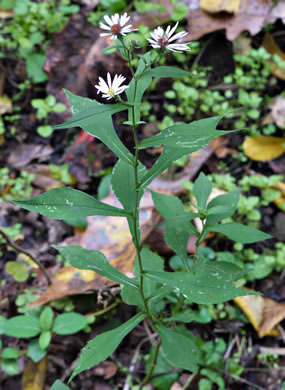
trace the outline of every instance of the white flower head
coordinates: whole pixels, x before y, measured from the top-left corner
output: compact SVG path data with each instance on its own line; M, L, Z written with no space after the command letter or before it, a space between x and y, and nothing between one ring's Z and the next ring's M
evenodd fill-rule
M182 38L189 34L185 31L182 31L173 35L178 26L178 21L172 29L169 25L164 33L163 27L156 28L151 34L153 39L147 38L153 48L165 48L175 52L184 51L188 51L192 49L187 45L190 43L179 43ZM175 44L174 41L179 41Z
M123 35L124 37L127 33L138 30L136 29L131 29L132 25L129 25L125 26L125 25L131 17L126 14L128 13L124 13L121 17L119 14L115 14L110 17L111 16L105 15L104 17L105 21L107 24L102 23L101 21L100 26L101 29L109 31L110 32L105 33L101 33L100 36L107 36L111 35L111 39L117 39L118 34L119 35Z
M118 95L122 93L125 89L129 87L130 86L125 85L121 85L126 79L124 76L116 74L112 82L111 77L111 76L109 72L108 71L107 78L107 83L103 78L99 77L99 84L94 87L98 89L97 94L100 92L104 95L101 96L108 99L108 100L112 98L116 95Z

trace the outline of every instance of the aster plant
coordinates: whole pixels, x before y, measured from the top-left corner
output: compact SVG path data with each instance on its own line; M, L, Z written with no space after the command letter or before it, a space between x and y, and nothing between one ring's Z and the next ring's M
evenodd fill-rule
M179 198L150 190L149 185L154 179L180 157L205 147L212 139L235 131L222 131L215 129L224 115L201 119L190 123L175 123L156 135L139 141L140 119L140 106L143 95L154 78L193 76L190 72L174 67L157 65L156 56L152 51L190 51L190 44L181 42L187 35L186 31L177 32L178 23L165 29L157 27L148 39L152 50L140 56L136 70L132 64L134 52L125 40L125 35L132 30L128 15L104 16L105 23L99 24L103 30L102 36L110 35L115 41L115 45L131 69L132 79L128 81L123 75L116 75L112 78L109 73L95 85L97 92L114 104L102 104L97 101L77 96L65 90L73 114L72 118L64 123L56 126L55 129L81 127L88 133L102 141L118 158L112 174L112 188L122 207L114 207L80 191L66 187L56 188L28 200L14 202L23 208L40 213L48 217L72 221L76 224L76 219L94 215L112 216L127 219L137 257L134 269L135 277L128 277L112 266L101 252L76 246L56 246L59 253L72 265L80 269L92 270L120 285L122 301L137 308L136 314L117 328L99 334L84 347L70 379L71 382L77 375L107 359L116 349L129 332L144 321L152 334L150 338L154 344L150 367L144 378L135 375L131 380L140 390L151 380L159 359L164 359L171 368L193 372L197 372L199 363L199 350L195 337L187 327L179 325L195 321L194 311L189 309L191 304L216 304L230 300L235 297L257 293L239 287L235 282L242 274L242 270L228 261L209 261L199 247L209 232L219 233L244 244L266 239L270 236L256 229L232 222L220 223L223 219L233 216L239 199L239 190L219 196L208 202L212 187L206 175L201 172L194 184L193 191L196 200L195 211L187 211ZM141 237L139 208L140 202L146 190L150 191L155 206L163 218L164 236L166 243L177 255L181 263L180 272L165 271L164 259L143 245ZM130 152L119 138L113 127L112 114L128 110L128 120L124 123L131 127L134 140L134 153ZM147 170L139 158L140 150L164 145L163 151L151 169ZM187 254L187 244L190 234L196 238L196 252L193 257ZM202 220L202 230L198 231L191 222L195 217ZM64 385L58 380L51 390L66 389Z

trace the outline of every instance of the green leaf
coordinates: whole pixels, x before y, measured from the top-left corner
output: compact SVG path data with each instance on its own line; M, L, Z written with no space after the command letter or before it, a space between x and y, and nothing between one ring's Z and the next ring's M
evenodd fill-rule
M84 329L88 322L85 316L82 315L78 313L70 312L72 313L64 313L56 316L56 317L53 324L53 332L62 335L72 334L78 332L83 329Z
M44 308L40 316L40 325L43 330L50 330L52 326L53 318L54 314L52 308L49 306L48 306Z
M153 200L156 208L164 218L172 217L172 216L176 215L180 215L184 213L184 206L181 200L178 198L174 196L168 195L161 193L151 191L152 197Z
M40 336L39 339L39 346L42 350L46 350L48 347L50 343L52 335L51 331L43 331Z
M188 323L193 321L195 316L193 311L189 309L188 309L181 312L177 313L170 317L166 318L165 318L161 321L166 322L173 322L177 321L185 323Z
M104 254L99 251L93 250L88 250L83 248L79 246L65 246L67 247L54 246L67 261L73 266L80 269L86 270L92 270L97 273L121 284L126 285L137 288L137 286L135 282L110 265Z
M64 384L59 380L56 380L53 384L51 388L49 389L52 390L70 390L69 387Z
M53 125L53 129L64 129L76 127L80 127L84 128L86 126L97 126L97 122L101 120L101 118L106 116L110 116L116 113L127 109L126 105L118 104L101 104L97 102L98 104L94 103L86 108L81 110L73 115L72 118L61 124L54 126Z
M5 322L8 320L4 317L5 316L0 315L0 335L4 333Z
M27 200L18 201L14 201L14 203L27 210L39 213L48 217L56 219L72 219L75 215L79 215L82 217L93 215L116 216L129 216L129 213L123 210L101 202L89 195L83 192L67 187L59 187L61 188L56 188Z
M140 185L141 188L145 187L157 176L171 165L173 161L175 161L185 155L203 148L214 138L231 133L231 131L219 131L215 130L218 123L225 115L221 115L215 117L203 119L198 121L195 121L189 124L175 124L165 129L160 133L144 140L139 144L138 148L141 149L154 146L165 145L164 149L157 161L142 179Z
M18 361L14 359L7 359L2 362L1 361L1 366L0 366L3 371L4 371L9 375L16 375L20 372L19 371Z
M115 166L112 173L112 187L115 193L115 194L126 211L132 213L134 209L134 200L135 182L135 178L134 167L122 160L119 160ZM145 175L146 169L144 165L140 163L138 167L138 179ZM141 189L138 194L138 198L141 199L143 192Z
M216 127L219 122L225 115L221 115L213 117L207 118L192 122L188 124L175 124L165 129L161 132L151 137L145 139L139 144L138 148L141 149L163 145L167 146L172 149L185 149L184 154L190 153L203 148L214 138L236 131L237 130L229 131L220 131L216 130Z
M168 360L177 367L196 373L198 370L198 350L197 346L193 343L191 339L181 334L174 332L159 323L156 328L159 335L160 335L162 344L163 351L167 360Z
M238 296L251 295L256 295L257 293L240 288L233 283L240 275L240 269L234 265L226 262L217 262L207 261L204 259L199 259L192 268L191 272L165 272L153 271L149 272L146 270L144 274L146 278L150 278L156 281L179 290L189 301L200 304L217 303L222 303Z
M197 76L190 72L177 68L169 66L159 66L146 71L142 74L141 79L152 77L163 78L175 78L188 76L193 77L197 77Z
M28 349L28 353L27 355L36 363L37 363L43 359L43 358L47 353L47 351L46 350L42 350L39 345L39 340L38 338L33 340L29 343Z
M101 114L96 117L96 121L88 125L82 125L83 129L89 134L97 138L103 142L114 154L123 160L129 163L134 164L134 157L120 140L114 128L110 112L109 111L109 115ZM81 97L73 94L69 90L64 90L67 97L73 114L76 115L85 110L92 110L97 107L103 106L95 100L90 99ZM109 105L110 108L114 105Z
M197 235L197 231L189 221L196 215L193 213L186 213L184 210L184 206L181 200L176 197L151 191L153 199L155 206L166 220L163 224L165 226L164 237L167 244L172 249L180 256L186 261L187 259L187 254L186 249L189 238L189 234Z
M4 333L9 336L20 338L28 338L33 337L39 334L41 330L40 325L39 319L35 317L27 315L21 315L10 318L6 321L4 327Z
M250 227L237 223L232 222L213 226L207 228L206 231L214 231L225 235L232 240L245 244L249 243L253 243L259 241L267 239L272 238L272 236L257 229Z
M114 329L101 334L97 336L86 345L82 350L80 358L78 363L69 380L69 382L77 375L83 371L89 369L103 361L111 355L115 350L121 342L125 336L135 328L146 316L142 311L120 326Z
M207 177L202 171L199 176L194 183L193 190L194 195L197 201L198 208L204 210L206 207L207 201L211 193L212 189L212 185L210 181Z
M207 207L208 213L205 226L210 226L215 224L220 221L233 215L233 214L237 208L238 203L240 196L240 190L239 189L216 197L210 201ZM216 209L220 206L224 208ZM214 214L213 212L214 209Z
M0 356L4 359L18 359L16 358L20 357L20 352L17 348L7 347L8 348L4 348Z

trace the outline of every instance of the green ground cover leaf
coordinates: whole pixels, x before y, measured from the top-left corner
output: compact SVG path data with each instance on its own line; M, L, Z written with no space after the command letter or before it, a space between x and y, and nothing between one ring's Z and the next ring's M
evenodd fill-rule
M9 336L20 338L28 338L33 337L37 335L41 332L40 322L39 319L33 316L25 315L18 315L20 316L15 316L7 320L4 325L4 333Z
M78 313L64 313L56 316L56 317L53 324L53 332L62 335L72 334L78 332L83 329L85 328L88 323L86 317Z

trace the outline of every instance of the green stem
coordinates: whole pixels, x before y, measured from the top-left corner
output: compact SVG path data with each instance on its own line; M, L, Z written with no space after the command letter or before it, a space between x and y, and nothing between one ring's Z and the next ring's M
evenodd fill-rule
M148 316L151 317L148 307L146 298L145 298L143 289L144 283L143 272L143 267L141 255L140 250L140 240L138 231L139 219L139 205L138 190L139 186L138 175L138 169L139 161L138 156L139 154L137 134L136 128L135 117L135 110L132 106L132 125L135 144L135 159L133 167L134 167L135 186L134 201L133 219L134 231L134 244L136 249L140 272L140 279L139 288L142 299L144 303L145 310ZM136 96L137 80L135 78L134 101Z
M153 359L150 370L149 371L147 375L143 381L140 385L139 390L142 390L144 385L148 383L148 382L151 378L154 370L155 369L158 357L159 350L161 345L161 341L160 339L156 345Z
M176 314L179 310L184 301L184 299L185 299L183 295L181 294L178 300L174 309L173 310L172 314Z

